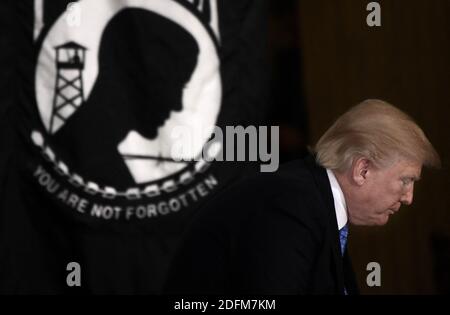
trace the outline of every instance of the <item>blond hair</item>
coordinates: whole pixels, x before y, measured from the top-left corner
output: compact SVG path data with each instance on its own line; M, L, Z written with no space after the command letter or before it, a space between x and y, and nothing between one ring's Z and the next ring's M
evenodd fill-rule
M393 161L394 157L400 157L408 160L415 161L430 167L440 167L440 157L419 126L406 114L392 105L380 100L373 99L364 101L351 109L338 118L336 122L328 129L315 146L316 159L319 164L326 168L338 171L345 171L350 168L355 157L366 157L376 165L382 167Z

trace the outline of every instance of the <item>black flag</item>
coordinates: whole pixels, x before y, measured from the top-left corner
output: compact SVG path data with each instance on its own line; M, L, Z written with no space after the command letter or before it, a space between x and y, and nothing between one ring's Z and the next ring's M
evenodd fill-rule
M95 0L71 1L28 0L1 2L1 23L7 23L7 33L1 40L0 151L0 212L0 293L160 293L171 257L186 225L199 207L220 190L253 169L244 163L223 163L207 161L200 154L217 126L260 124L266 112L266 70L265 63L266 1L180 0ZM80 264L81 287L68 287L66 266L72 262ZM181 143L184 149L174 152L173 148Z

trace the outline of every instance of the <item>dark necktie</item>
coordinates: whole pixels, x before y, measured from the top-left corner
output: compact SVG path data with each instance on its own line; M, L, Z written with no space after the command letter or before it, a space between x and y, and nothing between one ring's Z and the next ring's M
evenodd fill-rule
M342 257L344 254L347 242L348 236L348 224L347 224L340 230L339 231L340 241L341 251Z
M346 224L339 232L340 241L341 251L342 256L344 255L348 237L348 224ZM344 286L344 294L347 295L348 295L346 288Z

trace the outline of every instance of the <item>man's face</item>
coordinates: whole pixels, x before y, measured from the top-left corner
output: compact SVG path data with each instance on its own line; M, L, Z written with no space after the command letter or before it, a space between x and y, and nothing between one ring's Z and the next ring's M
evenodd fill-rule
M399 160L390 166L382 169L370 165L364 174L365 178L362 184L355 193L352 204L348 204L349 219L352 224L359 225L383 225L387 223L391 215L397 212L402 204L409 205L413 202L413 198L414 182L420 179L422 166L420 163L403 160Z

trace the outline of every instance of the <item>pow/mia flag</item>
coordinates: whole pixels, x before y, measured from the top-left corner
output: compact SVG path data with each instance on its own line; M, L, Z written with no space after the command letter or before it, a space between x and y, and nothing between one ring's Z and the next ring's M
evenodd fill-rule
M203 159L201 154L216 126L257 125L263 120L266 109L265 37L266 3L260 0L92 0L70 1L61 0L7 1L0 5L0 20L4 34L1 39L0 150L0 293L160 293L171 258L183 231L196 209L221 189L250 170L246 164L213 162ZM80 265L81 286L75 288L68 285L66 268L72 261Z

